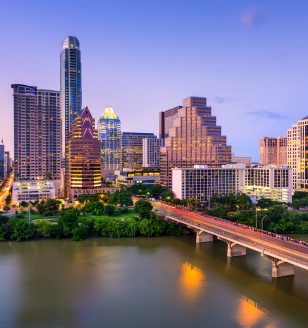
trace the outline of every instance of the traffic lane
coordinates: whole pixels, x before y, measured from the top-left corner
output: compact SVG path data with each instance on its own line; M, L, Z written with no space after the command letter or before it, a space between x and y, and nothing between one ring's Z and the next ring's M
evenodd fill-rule
M262 235L260 233L239 227L225 222L219 221L201 216L192 212L188 212L174 208L170 208L163 206L159 204L155 204L160 210L162 209L171 214L175 214L173 213L176 212L190 220L195 220L201 223L209 224L218 229L224 228L224 231L227 231L232 234L236 231L243 239L248 234L256 243L261 243L262 239ZM272 249L277 252L285 252L289 253L292 251L297 251L299 256L304 256L306 259L306 255L308 255L308 250L303 246L289 242L288 242L263 234L264 244L269 248L273 248L273 246L279 246L279 248ZM229 230L231 227L231 231ZM294 255L293 253L290 254Z

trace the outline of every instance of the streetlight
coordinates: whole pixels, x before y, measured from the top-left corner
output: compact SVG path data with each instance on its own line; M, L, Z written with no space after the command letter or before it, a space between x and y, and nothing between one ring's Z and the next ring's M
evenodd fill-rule
M257 206L255 204L256 214L256 230L257 228Z
M263 241L263 222L264 218L268 215L265 215L263 218L261 224L262 222L262 228L261 232L262 236L262 251L261 256L264 256L264 252Z

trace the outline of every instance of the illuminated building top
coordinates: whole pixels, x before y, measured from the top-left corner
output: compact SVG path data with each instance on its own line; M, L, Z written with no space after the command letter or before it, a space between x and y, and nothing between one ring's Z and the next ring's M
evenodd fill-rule
M106 119L118 119L118 118L112 107L109 107L107 106L104 111L103 118Z

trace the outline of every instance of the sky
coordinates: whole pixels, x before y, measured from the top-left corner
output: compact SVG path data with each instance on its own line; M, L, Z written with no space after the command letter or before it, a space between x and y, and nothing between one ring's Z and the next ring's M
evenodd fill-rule
M182 104L183 99L190 96L206 97L208 105L212 107L212 115L217 116L217 122L236 156L251 156L256 163L259 159L259 138L264 136L271 137L286 136L288 128L307 115L308 37L308 1L271 0L265 1L233 0L173 1L169 0L79 1L47 1L0 1L0 114L0 138L4 140L5 148L13 153L14 144L12 83L32 85L42 89L60 90L60 53L62 40L69 35L79 38L81 51L83 107L87 105L96 121L107 106L112 106L120 118L123 132L152 132L158 135L159 112Z

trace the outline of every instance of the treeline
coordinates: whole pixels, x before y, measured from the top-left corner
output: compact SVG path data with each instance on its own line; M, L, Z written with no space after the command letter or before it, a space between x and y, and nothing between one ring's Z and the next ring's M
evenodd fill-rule
M182 228L173 223L169 224L165 221L157 217L152 210L152 205L147 201L138 201L135 205L135 211L140 215L133 218L123 219L108 217L97 219L92 218L80 217L80 210L72 208L61 210L61 217L58 218L56 223L45 220L38 220L34 223L28 223L26 219L15 222L4 216L0 216L0 241L11 240L21 241L39 237L60 239L63 238L70 238L75 241L97 236L110 237L112 238L144 236L161 236L165 234L174 234L178 235L182 234ZM106 205L105 210L107 206L114 206L112 205Z

